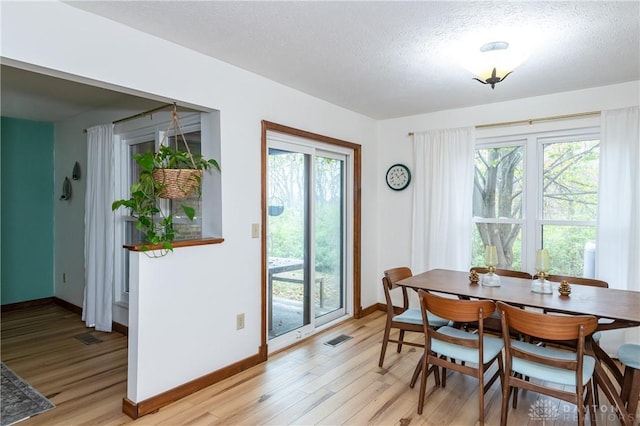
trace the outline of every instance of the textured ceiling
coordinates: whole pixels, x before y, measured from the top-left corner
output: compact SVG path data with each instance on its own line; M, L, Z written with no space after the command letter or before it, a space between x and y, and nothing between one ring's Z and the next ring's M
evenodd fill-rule
M454 2L432 1L401 2L391 1L363 2L181 1L73 1L68 4L195 50L348 109L378 119L397 117L619 83L640 79L640 1L519 2ZM494 90L473 80L471 74L459 64L466 51L476 51L484 43L504 39L513 45L529 44L529 58Z
M74 6L103 16L222 60L346 108L376 118L389 118L623 82L640 79L640 3L587 1L569 2L454 2L432 1L325 2L165 1L156 2L138 1L132 2L92 1L69 3ZM462 49L477 50L483 43L504 39L529 43L532 49L528 60L494 90L471 79L471 74L462 67L457 53Z

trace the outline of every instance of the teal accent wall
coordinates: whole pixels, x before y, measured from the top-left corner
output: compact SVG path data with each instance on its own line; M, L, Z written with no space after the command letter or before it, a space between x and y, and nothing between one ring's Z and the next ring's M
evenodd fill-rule
M49 123L2 117L0 123L0 171L1 203L0 207L1 257L1 288L0 299L2 305L45 298L54 296L53 262L54 206L54 125Z

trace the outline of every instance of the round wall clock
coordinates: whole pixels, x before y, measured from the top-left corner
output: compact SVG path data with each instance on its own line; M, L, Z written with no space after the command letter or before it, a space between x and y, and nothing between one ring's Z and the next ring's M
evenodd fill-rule
M408 167L402 164L394 164L387 170L386 177L386 182L389 187L393 190L399 191L405 189L409 184L411 180L411 175Z

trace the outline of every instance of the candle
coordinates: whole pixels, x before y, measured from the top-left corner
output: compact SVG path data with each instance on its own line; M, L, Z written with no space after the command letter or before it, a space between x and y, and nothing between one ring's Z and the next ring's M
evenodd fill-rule
M536 252L535 267L537 272L547 272L550 268L550 262L548 250L544 249L541 249Z
M496 246L492 245L487 245L485 249L485 264L488 266L497 266L498 262L498 259Z

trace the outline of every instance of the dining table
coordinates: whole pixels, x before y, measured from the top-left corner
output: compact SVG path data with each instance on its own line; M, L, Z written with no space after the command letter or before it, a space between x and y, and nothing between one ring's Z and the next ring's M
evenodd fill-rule
M567 296L561 296L557 290L559 283L552 283L554 293L544 294L532 291L532 280L505 276L500 277L501 285L497 287L490 287L471 282L469 272L443 269L433 269L399 281L396 284L415 290L422 290L465 298L472 298L499 301L521 307L537 308L549 312L578 315L592 315L607 321L599 321L597 331L635 327L640 326L640 292L610 288L605 288L571 284L571 293ZM595 379L607 398L617 411L619 419L625 426L633 424L635 413L627 413L624 402L605 370L602 364L606 364L609 369L619 369L614 362L602 348L589 339L590 344L587 349L598 360L594 372Z

